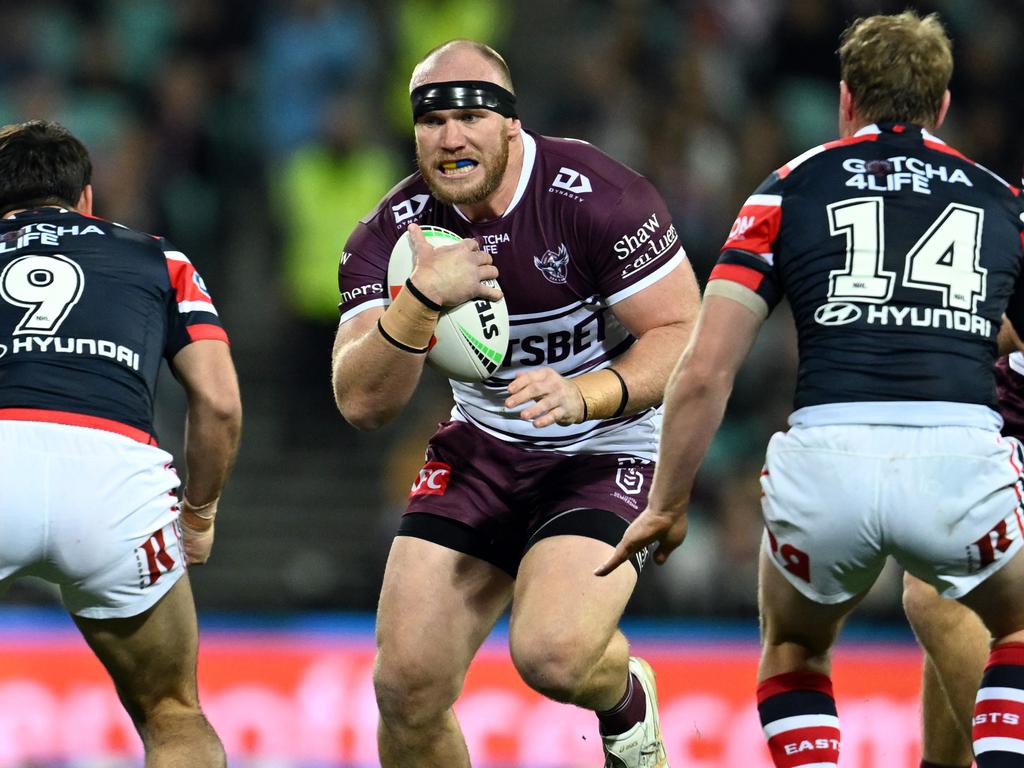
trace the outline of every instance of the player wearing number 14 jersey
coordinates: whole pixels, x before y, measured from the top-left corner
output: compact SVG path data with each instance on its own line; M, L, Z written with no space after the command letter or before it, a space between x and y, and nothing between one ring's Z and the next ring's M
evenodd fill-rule
M758 693L759 712L774 763L781 768L836 766L839 759L840 724L832 695L830 649L844 618L868 591L890 554L916 577L978 612L995 641L975 709L974 748L979 768L1024 765L1024 624L1020 444L1000 436L993 375L997 335L1004 312L1017 328L1024 328L1024 293L1019 289L1024 223L1020 192L933 136L948 109L951 45L937 17L908 13L857 20L842 36L839 140L814 148L778 169L745 203L711 275L695 337L669 385L659 465L646 509L626 533L606 572L633 549L659 540L669 552L685 535L686 500L700 459L721 417L733 378L768 312L784 297L789 299L799 335L799 374L790 429L771 438L762 477L765 532L760 573L763 644Z

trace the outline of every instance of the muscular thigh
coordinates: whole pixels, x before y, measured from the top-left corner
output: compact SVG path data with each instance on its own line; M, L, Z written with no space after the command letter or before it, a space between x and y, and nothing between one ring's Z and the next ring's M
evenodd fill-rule
M463 675L473 656L508 604L512 593L512 578L498 567L477 558L419 538L399 535L394 541L385 571L377 615L378 664L397 669L399 674L421 677L450 677Z
M631 559L632 568L621 568L606 577L594 577L593 570L609 556L631 521L644 509L655 463L625 455L603 454L566 457L556 473L540 484L525 553L519 569L512 611L511 641L514 654L528 645L568 646L580 649L581 655L603 652L615 630L647 556L645 551Z
M179 579L169 591L152 607L141 614L127 618L95 619L72 616L86 641L109 672L128 711L136 721L158 704L169 700L188 706L197 706L196 670L198 637L195 608L187 574Z
M513 655L527 646L543 645L554 653L563 648L573 648L582 659L602 654L617 627L623 611L637 582L637 573L634 568L622 567L605 577L596 577L592 571L610 555L613 546L597 539L572 534L542 538L532 546L521 563L514 596L510 632Z

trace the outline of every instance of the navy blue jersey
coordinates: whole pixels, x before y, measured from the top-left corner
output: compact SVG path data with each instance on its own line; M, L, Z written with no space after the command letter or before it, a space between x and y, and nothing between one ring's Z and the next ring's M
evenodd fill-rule
M170 359L188 343L201 339L228 340L203 281L185 256L164 241L107 221L56 208L42 208L0 220L0 418L58 422L112 430L146 442L155 443L152 424L155 388L162 358Z
M1016 289L1024 248L1021 192L920 128L902 123L865 127L854 136L814 148L773 173L744 204L710 279L732 281L756 292L771 309L784 295L789 299L798 330L800 359L795 408L825 404L885 401L944 401L996 407L993 365L996 354L995 339L1004 311L1018 328L1024 327L1024 292Z

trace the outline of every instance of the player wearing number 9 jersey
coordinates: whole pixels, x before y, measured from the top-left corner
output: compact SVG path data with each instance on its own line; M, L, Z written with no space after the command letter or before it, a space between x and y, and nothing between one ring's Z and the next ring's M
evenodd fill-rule
M92 216L91 162L84 146L60 125L37 121L0 128L0 489L0 594L14 579L31 574L58 584L65 606L109 673L143 740L149 765L224 766L224 749L199 708L196 681L197 628L185 565L205 562L211 548L216 504L237 449L241 413L237 383L224 330L208 292L190 261L167 242ZM157 447L152 421L156 378L164 358L186 390L188 405L185 453L188 473L180 506L175 491L180 484L170 454Z
M766 315L785 295L791 305L799 336L799 373L790 430L772 437L762 475L765 533L760 572L763 649L759 672L758 709L773 761L780 768L836 766L839 758L839 722L832 694L830 650L844 618L872 586L889 554L920 579L978 612L995 641L975 710L973 740L979 768L1024 765L1024 624L1020 444L1000 435L993 372L1002 314L1024 329L1024 293L1019 289L1024 223L1020 192L933 136L948 110L952 47L937 17L907 13L856 20L844 34L840 54L840 139L805 152L773 173L744 205L709 280L697 331L669 386L659 464L646 509L627 531L605 573L633 549L659 540L662 557L682 540L693 475L721 418L732 382Z

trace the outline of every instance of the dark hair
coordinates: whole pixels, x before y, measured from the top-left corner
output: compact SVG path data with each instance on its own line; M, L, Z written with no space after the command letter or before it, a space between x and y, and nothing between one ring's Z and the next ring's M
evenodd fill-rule
M65 128L57 123L39 120L0 127L0 216L16 209L44 205L76 206L83 190L91 181L92 167L88 152L84 145Z

